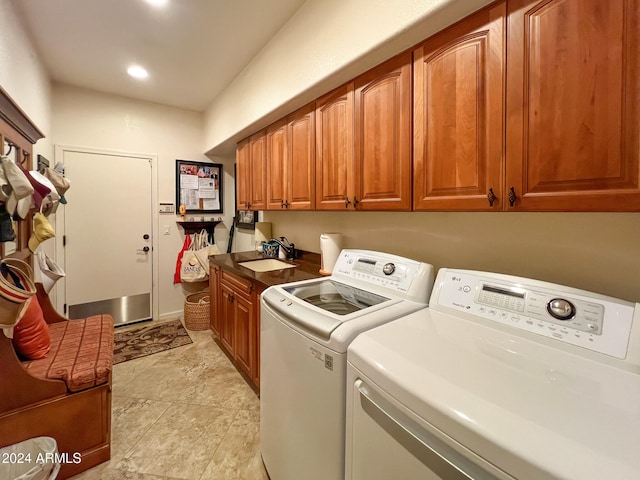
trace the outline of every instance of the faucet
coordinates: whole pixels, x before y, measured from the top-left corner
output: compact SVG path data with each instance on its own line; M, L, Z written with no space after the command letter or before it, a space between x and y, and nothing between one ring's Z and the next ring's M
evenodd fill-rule
M284 250L286 254L286 258L292 260L296 258L296 254L295 245L289 242L287 238L282 235L279 240L274 238L270 240L275 242Z

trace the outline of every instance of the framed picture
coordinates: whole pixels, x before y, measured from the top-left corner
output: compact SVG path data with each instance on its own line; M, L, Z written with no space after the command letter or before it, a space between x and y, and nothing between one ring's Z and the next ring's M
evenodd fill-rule
M236 222L237 228L242 229L254 230L255 226L258 216L258 211L238 210L236 216Z
M222 164L218 164L185 160L176 160L176 211L180 205L184 205L187 213L223 213Z

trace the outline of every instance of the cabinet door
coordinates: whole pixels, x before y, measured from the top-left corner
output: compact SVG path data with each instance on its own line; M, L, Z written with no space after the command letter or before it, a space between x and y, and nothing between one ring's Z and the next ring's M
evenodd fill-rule
M219 324L220 338L222 345L226 348L229 353L233 355L234 335L234 326L235 324L233 300L234 302L234 292L228 285L222 282L220 286L220 303L218 307L220 314Z
M508 37L506 188L513 190L517 197L512 209L524 210L609 211L640 211L639 157L640 91L640 57L637 52L640 41L640 0L603 1L599 0L509 0Z
M355 159L354 178L355 190L352 201L356 209L369 210L410 210L412 203L412 178L411 125L412 119L411 96L411 53L407 52L366 73L355 80Z
M251 195L250 194L250 150L249 139L246 139L238 143L236 151L236 193L237 209L247 209L249 204Z
M290 209L309 210L315 208L315 110L313 104L299 110L288 117L288 145L287 152L288 156L287 167L287 192L286 207Z
M266 139L265 130L250 137L250 198L248 210L266 210L266 186L267 182L266 171Z
M501 3L489 9L483 10L427 40L414 51L414 210L502 210L503 192L503 110L504 40L505 4ZM491 202L486 197L493 195L497 198Z
M221 315L218 309L218 303L220 291L219 290L219 274L220 268L216 266L210 266L209 284L210 292L210 328L216 337L220 337L220 319Z
M234 341L234 357L239 367L242 368L249 378L253 378L255 347L255 333L253 330L255 323L253 320L254 312L253 304L250 300L235 294L234 303L235 334Z
M353 189L349 182L353 177L353 82L342 87L319 99L316 103L316 210L343 210L352 206L349 197Z
M286 169L288 157L287 146L287 124L286 120L282 120L267 128L266 135L266 172L268 181L267 184L267 203L266 208L270 210L280 210L285 208L285 202L287 199L286 191L288 182Z

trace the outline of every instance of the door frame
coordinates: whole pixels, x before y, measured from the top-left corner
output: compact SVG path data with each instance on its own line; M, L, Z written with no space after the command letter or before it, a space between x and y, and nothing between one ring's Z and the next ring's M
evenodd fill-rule
M111 155L146 159L150 161L151 167L151 196L149 200L151 204L152 220L151 242L152 248L152 293L152 320L157 320L159 316L159 285L158 281L159 267L158 227L159 219L153 206L158 205L158 154L137 153L95 148L64 145L54 145L56 162L62 162L66 152ZM58 310L62 312L66 299L66 280L57 283L55 287L56 293L56 303ZM61 265L65 265L65 252L62 242L62 235L56 235L55 240L55 248L54 253L56 261ZM65 230L65 214L64 205L55 213L55 231L64 234ZM73 179L71 178L71 188L73 188Z

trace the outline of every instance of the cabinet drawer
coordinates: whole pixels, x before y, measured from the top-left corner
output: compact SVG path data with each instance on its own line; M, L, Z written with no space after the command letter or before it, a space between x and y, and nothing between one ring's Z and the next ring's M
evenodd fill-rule
M244 296L250 297L253 291L253 284L250 280L244 279L229 272L223 269L221 273L221 281L226 284L233 289L236 293L246 295Z

